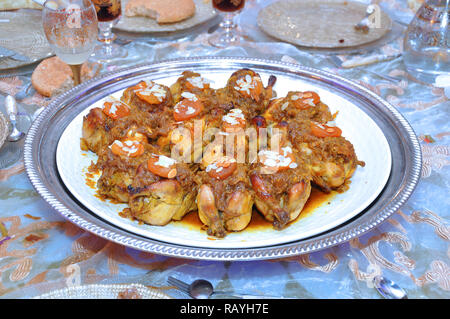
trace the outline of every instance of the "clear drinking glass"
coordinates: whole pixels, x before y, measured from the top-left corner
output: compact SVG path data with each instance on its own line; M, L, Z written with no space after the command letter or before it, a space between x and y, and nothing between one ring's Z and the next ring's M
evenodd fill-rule
M115 36L112 30L113 26L117 23L121 15L121 0L92 0L97 14L99 31L98 36L98 40L102 43L95 48L92 58L94 60L106 62L118 58L122 58L127 56L127 51L122 47L114 43Z
M407 71L413 76L419 80L428 83L434 83L436 77L443 74L450 74L450 52L449 48L450 38L449 26L450 12L450 0L428 0L419 8L414 18L408 27L404 40L404 49L403 58Z
M81 66L89 57L92 53L96 44L97 28L97 18L95 9L90 0L49 0L45 2L43 10L43 29L50 46L54 52L60 59L71 67L73 73L75 86L81 82Z
M236 45L240 43L241 39L240 35L237 31L237 26L234 21L235 18L240 11L244 8L245 4L245 0L212 0L213 7L224 15L224 18L220 25L221 29L217 34L213 36L209 39L209 43L214 46L220 48L225 48L232 45Z

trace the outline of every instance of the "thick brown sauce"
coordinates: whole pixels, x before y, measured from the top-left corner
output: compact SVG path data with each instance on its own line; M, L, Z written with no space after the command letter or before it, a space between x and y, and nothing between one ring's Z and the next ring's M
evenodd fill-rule
M319 207L323 205L328 205L330 202L338 192L334 191L326 193L316 188L312 187L311 194L305 206L297 219L289 223L287 227L312 214ZM271 223L264 219L264 218L255 208L253 211L252 218L249 224L243 231L260 231L273 228ZM181 221L172 221L172 222L181 224L190 229L204 231L206 230L205 226L199 219L197 211L193 211L185 215ZM96 189L96 184L93 179L95 176L91 173L86 173L86 184L93 189ZM97 194L94 196L103 201L107 200L113 203L120 204L119 202L112 199L108 199L103 196ZM120 217L134 219L129 213L128 209L126 209L118 215L122 216ZM217 238L211 237L207 239L214 240ZM98 175L98 171L93 173Z
M333 198L336 194L338 193L334 191L330 193L326 193L319 190L315 188L312 188L311 194L304 208L298 218L293 221L289 223L288 227L293 224L304 218L313 214L315 210L319 207L323 205L327 205ZM252 231L259 231L273 228L271 223L265 220L263 216L254 209L252 218L248 226L244 230L245 232ZM188 228L196 230L202 230L204 226L200 220L196 211L193 211L184 216L182 220L177 222ZM211 237L210 239L215 239Z

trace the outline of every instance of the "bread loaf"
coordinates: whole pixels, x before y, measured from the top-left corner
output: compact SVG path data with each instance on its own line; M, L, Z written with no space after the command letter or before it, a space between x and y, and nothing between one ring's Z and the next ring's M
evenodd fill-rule
M193 0L129 0L125 7L124 12L125 16L131 17L136 16L142 16L154 19L161 24L178 22L187 19L195 14L195 4Z
M74 84L72 71L69 65L68 65L55 56L44 60L39 64L33 72L31 79L32 84L36 91L42 95L48 97L54 96L64 92L72 88ZM90 78L94 76L93 71L94 67L86 63L82 65L81 74L82 81Z

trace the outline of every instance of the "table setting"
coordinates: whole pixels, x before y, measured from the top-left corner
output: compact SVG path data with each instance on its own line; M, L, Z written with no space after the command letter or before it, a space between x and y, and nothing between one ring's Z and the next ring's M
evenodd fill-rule
M147 0L25 0L0 2L0 208L0 299L450 299L450 184L450 99L449 0Z

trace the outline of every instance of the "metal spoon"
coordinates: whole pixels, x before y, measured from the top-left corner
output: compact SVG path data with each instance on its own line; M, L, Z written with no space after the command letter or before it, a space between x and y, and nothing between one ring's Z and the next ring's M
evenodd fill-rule
M408 299L406 292L394 282L384 277L380 276L375 276L373 280L376 289L381 295L382 296L387 299Z
M252 295L244 294L230 293L222 291L214 291L212 283L204 279L200 279L193 281L190 285L169 275L168 280L169 284L171 284L175 286L182 291L186 293L195 299L208 299L214 295L219 298L231 298L229 297L240 299L284 299L283 297L279 297L260 295Z
M21 101L19 100L23 100L28 95L29 91L32 86L31 82L30 82L25 86L16 94L15 95L15 99Z
M208 281L203 279L199 279L191 283L189 287L189 295L196 299L207 299L214 295L217 296L222 296L223 298L227 298L232 297L240 299L283 299L280 297L257 295L241 294L233 293L229 293L221 291L214 291L213 285Z
M25 134L17 129L16 117L18 112L17 107L17 103L14 97L10 95L8 95L5 99L5 103L6 111L8 115L10 122L12 126L12 130L8 137L8 141L12 142L16 142L23 138Z
M208 299L212 294L213 296L214 290L213 285L208 281L207 280L199 279L200 280L196 280L190 284L189 289L188 291L190 296L196 299Z

